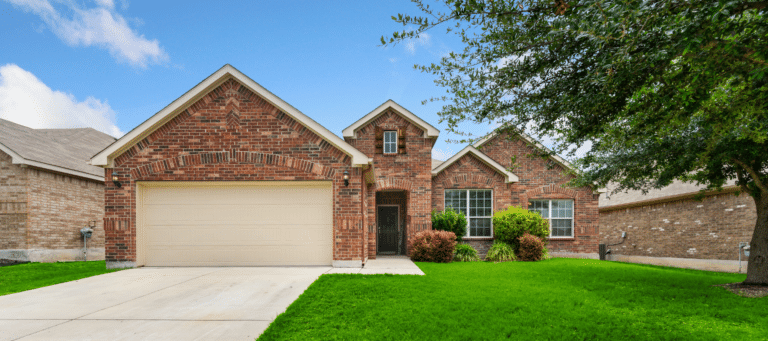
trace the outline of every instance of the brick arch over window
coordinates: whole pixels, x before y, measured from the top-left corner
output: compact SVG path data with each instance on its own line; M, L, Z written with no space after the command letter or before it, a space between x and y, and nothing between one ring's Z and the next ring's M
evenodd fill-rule
M480 174L461 174L453 176L447 176L443 175L444 173L440 175L444 188L450 188L456 185L461 185L469 183L480 184L485 184L490 188L494 187L499 181L499 179L493 179L484 175Z
M520 201L523 207L527 207L528 199L547 194L558 194L558 197L566 197L572 199L576 199L578 195L577 191L573 189L563 187L559 184L552 184L528 190L521 195Z
M247 151L236 151L211 152L179 156L156 161L138 167L131 170L131 174L134 179L139 179L147 177L151 175L179 169L185 167L200 165L209 165L233 163L234 164L254 164L278 166L295 169L307 173L311 173L322 176L328 179L334 178L336 172L333 168L301 159L279 155Z

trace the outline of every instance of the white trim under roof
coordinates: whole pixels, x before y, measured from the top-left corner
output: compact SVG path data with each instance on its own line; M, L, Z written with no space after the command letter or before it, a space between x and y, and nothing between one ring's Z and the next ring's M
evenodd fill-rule
M528 142L536 147L544 150L551 153L551 150L534 139L530 136L522 132L519 132L518 135ZM572 164L556 154L551 154L550 157L559 164L564 167L570 170L574 171L578 171ZM485 143L489 141L498 135L497 131L494 131L484 137L473 144L474 147L479 148ZM593 189L594 189L593 193L597 194L606 192L608 191L604 188Z
M12 164L15 164L23 166L28 166L71 175L83 178L104 182L104 177L95 175L88 173L70 169L36 161L26 159L21 156L0 142L0 151L1 151L11 156L12 160Z
M471 153L487 165L502 174L506 176L505 183L512 183L519 182L519 177L510 172L497 162L478 150L474 146L469 145L453 156L441 164L432 171L432 177L436 176L452 164L468 153Z
M369 164L369 158L364 154L327 129L269 91L230 65L227 64L154 115L116 141L91 159L90 164L108 168L113 166L114 159L185 110L191 105L230 78L234 79L267 101L346 154L352 159L352 166L361 166Z
M425 131L426 137L431 138L435 138L440 134L439 130L390 99L342 131L344 138L355 138L355 132L382 114L388 109L391 108L397 112L408 121Z

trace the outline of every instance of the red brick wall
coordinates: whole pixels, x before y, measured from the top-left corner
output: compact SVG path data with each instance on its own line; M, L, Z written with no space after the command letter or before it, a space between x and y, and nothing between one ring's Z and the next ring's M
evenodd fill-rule
M444 201L446 189L491 189L493 193L493 212L505 209L513 203L514 184L505 183L506 178L497 171L489 167L472 154L466 154L453 163L432 179L432 210L443 211L445 207ZM474 247L481 256L485 255L494 238L465 237L465 241Z
M362 260L365 256L363 242L367 232L363 227L365 190L362 186L362 169L350 167L349 157L275 107L231 78L223 83L116 159L114 169L105 170L108 179L113 171L120 177L123 187L119 189L110 184L107 188L105 225L107 229L106 254L107 261L136 261L135 189L137 181L239 181L332 180L334 197L334 260ZM345 169L350 172L350 184L346 188L342 181Z
M750 242L754 228L756 217L754 201L750 196L743 194L736 196L732 193L707 196L701 201L686 199L621 209L600 210L600 235L602 243L611 244L621 242L621 232L627 232L627 238L622 244L609 247L613 254L661 257L737 260L739 242Z
M533 151L522 139L509 139L504 135L498 135L482 145L479 150L506 168L511 168L513 156L516 161L512 172L519 177L519 181L510 187L511 205L527 205L530 199L574 199L574 238L562 239L550 239L548 248L552 252L598 253L599 235L599 224L598 201L599 195L593 193L592 188L570 188L561 186L570 179L563 167L549 159L533 158L528 157ZM496 206L495 211L507 208Z
M88 248L104 248L104 232L103 228L104 206L104 183L28 168L27 173L29 180L29 217L28 248L33 249L78 249L83 247L83 241L80 229L89 225L90 220L96 222L93 235L88 241ZM96 257L101 255L91 255Z
M345 138L349 143L374 160L374 183L369 186L366 197L367 204L368 252L370 258L375 258L376 252L376 192L384 190L406 190L406 232L407 238L411 238L417 231L431 227L431 152L435 139L425 137L424 131L406 120L396 112L391 109L357 130L355 139ZM387 130L395 130L401 127L406 127L406 154L377 154L375 147L375 130L377 126Z
M0 151L0 250L7 249L26 249L27 203L27 177L24 169L17 165L12 165L12 157Z

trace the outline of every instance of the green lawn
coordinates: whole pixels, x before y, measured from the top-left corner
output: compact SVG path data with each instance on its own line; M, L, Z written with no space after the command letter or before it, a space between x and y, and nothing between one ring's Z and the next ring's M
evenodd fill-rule
M337 339L342 340L489 340L508 339L547 340L766 340L768 336L768 298L745 298L711 285L743 281L746 275L720 273L591 260L569 259L554 259L541 262L418 264L427 276L355 275L323 275L268 327L259 340Z
M118 271L119 269L106 270L105 261L89 261L87 262L38 263L31 263L0 267L0 296L56 284L75 280L111 272Z

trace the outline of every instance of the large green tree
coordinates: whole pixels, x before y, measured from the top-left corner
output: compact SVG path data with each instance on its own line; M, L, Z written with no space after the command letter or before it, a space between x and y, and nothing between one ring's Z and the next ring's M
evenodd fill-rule
M442 0L435 9L419 0L414 0L422 12L415 16L400 14L393 18L407 28L381 40L383 44L396 44L428 30L445 29L460 36L464 49L448 55L435 64L416 67L435 76L437 84L447 89L447 96L433 99L446 102L439 114L452 132L461 133L459 126L464 121L501 123L501 131L521 132L525 127L535 135L556 137L554 152L573 152L573 146L591 146L590 150L577 163L582 169L574 185L615 183L614 191L659 189L678 179L697 182L715 190L733 179L754 200L757 212L746 283L768 284L768 84L766 54L768 47L767 1L666 0L623 0L536 0L522 1Z

